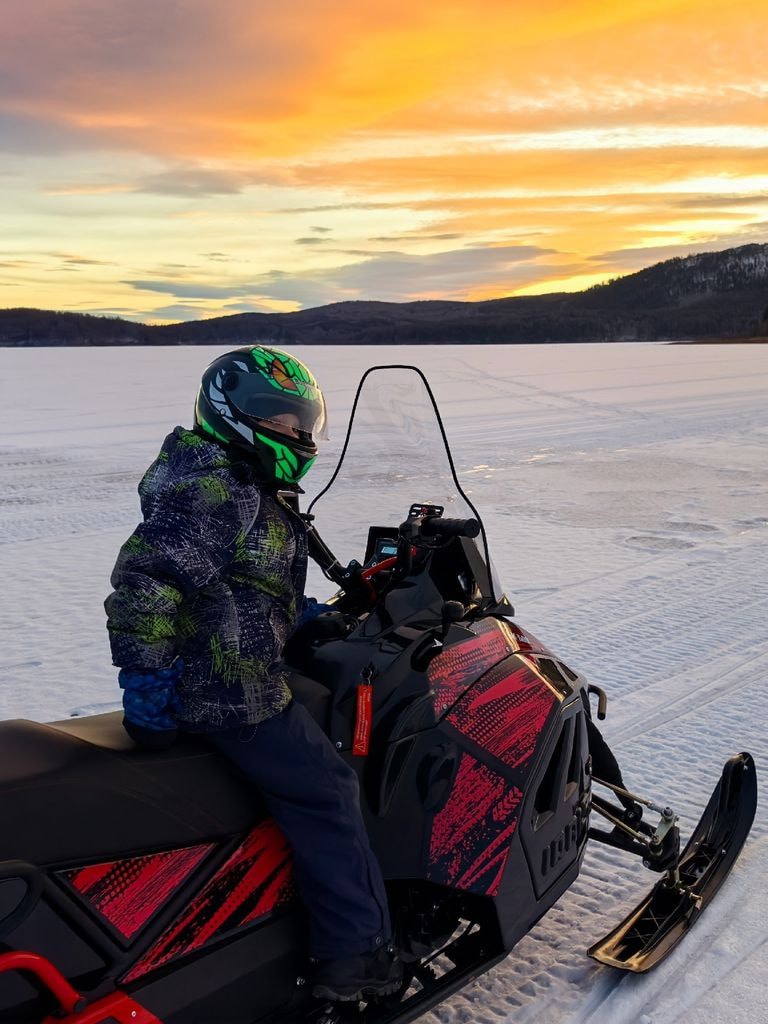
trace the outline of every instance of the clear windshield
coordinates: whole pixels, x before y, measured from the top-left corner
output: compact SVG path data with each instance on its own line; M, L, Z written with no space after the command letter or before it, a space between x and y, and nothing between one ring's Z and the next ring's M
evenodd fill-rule
M354 559L362 562L365 556L369 526L396 527L406 519L411 505L416 502L442 505L445 518L471 518L478 516L460 492L453 475L449 453L428 387L414 367L386 366L367 371L351 419L347 445L331 483L310 505L318 532L343 565Z

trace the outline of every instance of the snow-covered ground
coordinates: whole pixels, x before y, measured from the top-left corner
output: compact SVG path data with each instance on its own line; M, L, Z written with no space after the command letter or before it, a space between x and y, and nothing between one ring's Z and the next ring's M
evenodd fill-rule
M517 619L610 693L606 733L634 787L672 803L689 831L730 753L751 750L765 787L768 738L768 346L573 345L547 346L295 350L309 361L327 392L335 436L314 475L316 488L335 461L358 373L376 361L414 361L426 371L437 394L460 472L485 518L498 572L517 610ZM219 348L134 349L0 350L0 637L0 718L24 716L44 721L113 706L116 692L101 608L116 551L137 521L136 483L170 426L188 422L201 369ZM429 1024L526 1024L755 1024L768 1021L768 837L762 803L750 842L716 901L671 959L647 977L623 976L586 960L582 951L617 922L654 880L646 871L605 848L590 847L580 879L505 962L423 1019Z

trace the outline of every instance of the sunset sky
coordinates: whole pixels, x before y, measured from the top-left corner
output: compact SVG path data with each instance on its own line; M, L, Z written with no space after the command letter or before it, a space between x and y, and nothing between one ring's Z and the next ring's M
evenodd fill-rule
M537 0L533 2L398 0L0 0L0 307L29 306L111 314L158 322L250 311L292 310L347 299L476 299L579 288L688 252L768 241L768 6L765 0L621 0Z

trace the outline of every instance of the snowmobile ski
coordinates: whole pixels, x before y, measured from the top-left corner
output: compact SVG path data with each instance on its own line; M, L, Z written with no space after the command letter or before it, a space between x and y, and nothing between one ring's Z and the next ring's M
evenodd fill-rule
M739 753L726 762L721 777L695 830L677 862L628 916L607 935L588 950L588 955L601 963L627 971L643 973L660 963L675 947L712 899L729 873L744 844L755 816L757 797L757 785L754 761L748 753Z

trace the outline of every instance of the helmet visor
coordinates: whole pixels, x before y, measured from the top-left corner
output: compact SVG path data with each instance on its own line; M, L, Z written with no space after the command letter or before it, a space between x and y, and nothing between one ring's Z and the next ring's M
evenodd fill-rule
M301 381L289 381L295 390L276 387L260 373L229 371L224 377L223 388L228 400L235 409L247 418L272 421L278 424L291 426L310 434L314 440L328 438L325 402L321 391L314 385Z

